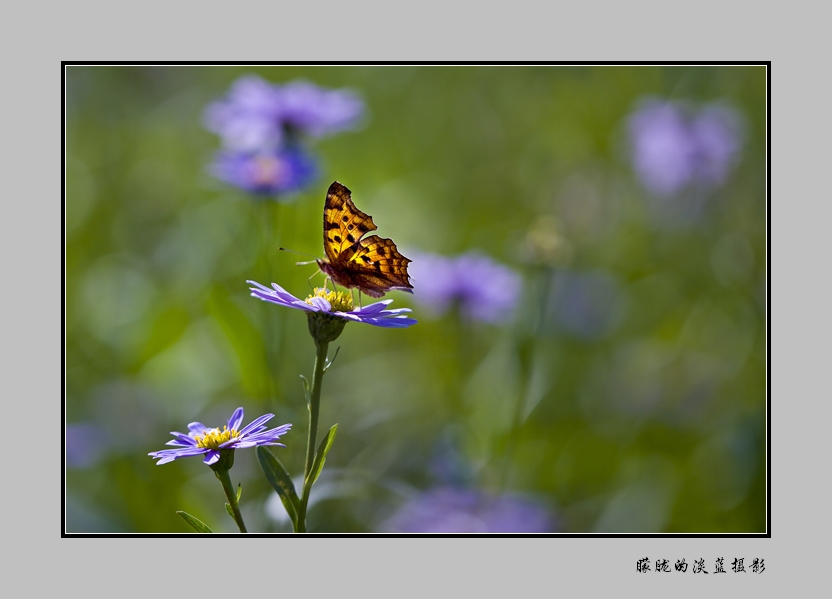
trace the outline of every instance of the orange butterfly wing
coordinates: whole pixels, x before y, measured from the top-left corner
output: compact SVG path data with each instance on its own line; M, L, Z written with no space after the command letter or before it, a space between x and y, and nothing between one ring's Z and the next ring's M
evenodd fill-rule
M407 271L407 264L412 261L400 254L393 240L373 235L363 238L366 233L378 229L371 217L358 209L353 203L349 189L335 181L328 190L324 210L324 247L327 259L318 261L319 267L336 283L347 288L356 288L372 297L380 297L390 290L396 289L411 292L412 288Z

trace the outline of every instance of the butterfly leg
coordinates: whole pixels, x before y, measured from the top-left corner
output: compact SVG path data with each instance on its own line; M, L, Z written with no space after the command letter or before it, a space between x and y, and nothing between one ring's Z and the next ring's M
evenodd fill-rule
M317 271L310 276L307 281L309 286L314 290L314 286L311 281L313 277L317 276L321 271ZM326 287L326 283L329 279L329 277L327 277L324 282L324 288Z

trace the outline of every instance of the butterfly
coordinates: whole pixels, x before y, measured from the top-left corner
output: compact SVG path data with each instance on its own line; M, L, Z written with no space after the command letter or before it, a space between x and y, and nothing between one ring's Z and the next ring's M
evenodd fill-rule
M389 290L400 290L412 293L413 287L408 279L407 264L412 261L401 254L392 240L374 235L364 238L365 233L378 229L371 217L358 209L352 201L350 189L336 181L330 185L326 196L323 218L325 259L316 260L319 267L334 282L346 288L356 288L372 297L381 297Z

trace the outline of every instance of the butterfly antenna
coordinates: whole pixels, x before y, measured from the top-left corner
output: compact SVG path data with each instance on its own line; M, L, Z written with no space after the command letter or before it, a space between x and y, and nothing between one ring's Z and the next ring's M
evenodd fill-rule
M281 247L277 249L281 251L286 251L292 253L313 258L313 260L309 261L300 262L296 262L296 265L306 265L318 262L317 261L317 258L313 255Z

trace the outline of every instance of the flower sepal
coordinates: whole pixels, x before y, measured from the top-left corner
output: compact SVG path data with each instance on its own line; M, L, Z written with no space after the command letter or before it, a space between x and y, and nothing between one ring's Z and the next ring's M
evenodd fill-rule
M309 332L317 344L332 342L339 337L348 321L344 319L326 312L307 312L308 324Z
M219 458L215 463L208 465L219 476L220 473L229 471L233 467L234 461L234 449L224 448L219 450Z

